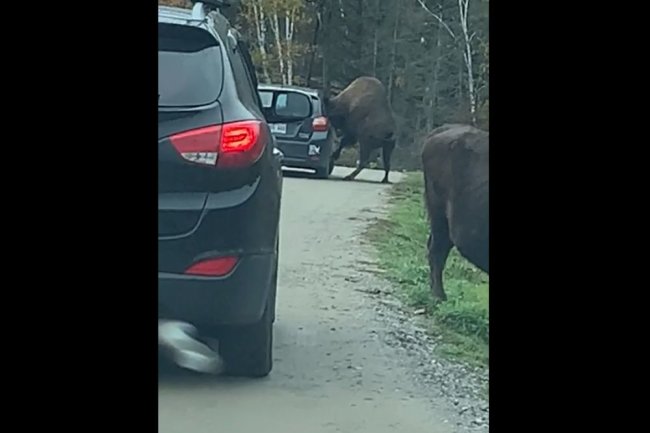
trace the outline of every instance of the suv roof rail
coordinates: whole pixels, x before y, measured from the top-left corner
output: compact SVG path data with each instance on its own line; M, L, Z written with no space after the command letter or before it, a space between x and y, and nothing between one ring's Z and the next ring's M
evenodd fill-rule
M208 0L196 1L192 0L193 5L192 12L192 18L197 20L201 20L205 19L208 13L213 10L217 10L221 8L225 8L231 6L230 2L226 0Z

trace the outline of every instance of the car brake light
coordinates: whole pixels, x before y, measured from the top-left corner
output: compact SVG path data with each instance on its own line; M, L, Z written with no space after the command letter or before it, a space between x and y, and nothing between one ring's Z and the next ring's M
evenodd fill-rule
M208 127L183 132L170 137L172 144L179 154L185 159L191 162L208 165L216 165L218 149L221 137L221 126L210 126Z
M239 258L232 256L215 258L199 261L188 268L184 273L188 275L204 276L219 277L224 276L230 273L234 268L238 261Z
M172 144L178 153L186 160L194 163L229 168L236 168L249 166L257 161L263 152L267 141L263 132L262 123L256 120L229 123L201 128L177 134L169 138Z
M248 166L256 162L263 153L267 139L265 133L266 129L262 127L261 121L242 121L222 125L222 132L220 149L220 153L217 164L220 167L236 168Z
M312 129L315 131L327 131L328 129L328 121L327 117L323 116L319 116L319 117L314 118L312 124Z

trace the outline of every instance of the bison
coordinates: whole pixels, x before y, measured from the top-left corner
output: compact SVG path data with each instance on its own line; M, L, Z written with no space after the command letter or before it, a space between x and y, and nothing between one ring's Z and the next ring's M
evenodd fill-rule
M325 107L331 123L342 135L340 145L333 155L334 160L338 159L343 148L352 146L358 142L360 148L357 168L343 179L352 180L367 166L373 151L381 148L385 173L382 183L389 183L390 160L395 144L395 123L385 87L377 78L363 76L356 79L335 97L326 99Z
M428 256L430 269L431 287L434 298L441 301L447 300L443 285L443 272L449 252L454 245L463 257L485 272L489 274L489 133L470 126L453 124L440 127L432 131L425 140L422 152L422 158L425 188L425 201L430 223L430 234L428 240Z

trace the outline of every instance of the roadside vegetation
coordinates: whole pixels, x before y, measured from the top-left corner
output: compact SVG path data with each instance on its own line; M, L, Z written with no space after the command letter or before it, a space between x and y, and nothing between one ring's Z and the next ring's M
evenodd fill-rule
M380 266L386 271L385 276L399 287L398 295L414 314L422 314L430 331L442 339L435 351L475 365L487 366L489 355L489 277L462 258L455 249L450 254L445 271L445 287L449 300L437 306L432 297L429 284L429 270L426 245L429 232L424 200L422 173L408 173L405 180L394 185L391 191L390 208L388 215L374 224L367 234L377 247Z

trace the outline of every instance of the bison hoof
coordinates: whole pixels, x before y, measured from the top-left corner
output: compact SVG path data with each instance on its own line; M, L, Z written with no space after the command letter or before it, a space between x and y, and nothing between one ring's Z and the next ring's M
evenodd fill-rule
M387 179L389 178L385 178L380 182L383 184L391 184L391 182Z

